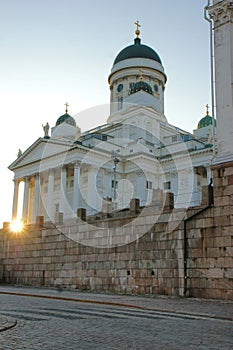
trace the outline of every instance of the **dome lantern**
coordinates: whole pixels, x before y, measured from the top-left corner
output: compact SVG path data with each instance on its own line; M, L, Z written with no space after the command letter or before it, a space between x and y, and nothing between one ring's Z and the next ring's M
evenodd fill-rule
M74 118L68 114L68 108L69 106L67 102L65 104L66 108L65 110L65 114L59 117L56 122L56 126L57 126L65 122L67 124L74 126L76 126L76 123Z
M206 113L205 117L204 117L200 120L198 124L197 129L200 129L214 124L215 127L216 125L216 121L213 117L209 115L209 106L207 103L206 108Z

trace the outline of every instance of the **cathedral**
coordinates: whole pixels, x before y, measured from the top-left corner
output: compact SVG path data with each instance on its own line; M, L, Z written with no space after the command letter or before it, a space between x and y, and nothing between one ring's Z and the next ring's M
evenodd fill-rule
M140 36L140 26L137 21L134 42L120 51L116 56L108 79L110 91L110 111L106 123L88 131L82 132L75 120L68 112L68 103L64 114L58 118L51 130L49 124L43 125L44 137L39 137L25 152L19 152L18 157L8 168L14 172L14 190L12 219L21 219L28 224L36 222L37 216L44 216L45 220L56 223L60 216L65 220L69 220L77 216L77 209L84 208L88 216L107 211L119 211L129 208L131 199L138 198L141 206L150 206L155 199L159 189L173 194L175 208L185 208L200 205L202 201L202 188L211 182L210 166L216 150L215 119L210 116L207 105L206 115L201 119L192 134L170 124L164 113L165 90L167 77L159 54L152 48L144 44ZM23 184L23 196L22 213L19 204L19 188Z
M187 296L198 298L214 298L233 301L233 229L233 49L233 6L230 0L209 0L205 10L205 15L210 27L211 46L215 81L211 81L215 91L216 112L212 101L212 109L217 121L209 115L209 106L193 133L187 132L169 123L169 116L165 116L164 107L166 76L163 66L163 60L155 50L143 43L140 33L140 26L137 21L134 42L120 51L116 56L108 80L110 91L110 109L106 123L90 130L82 132L73 116L69 115L68 102L64 114L58 118L54 126L43 125L44 135L40 137L24 152L20 151L17 158L8 168L14 173L13 219L22 219L22 227L14 230L9 222L5 222L0 233L0 282L24 285L67 287L74 289L154 295Z

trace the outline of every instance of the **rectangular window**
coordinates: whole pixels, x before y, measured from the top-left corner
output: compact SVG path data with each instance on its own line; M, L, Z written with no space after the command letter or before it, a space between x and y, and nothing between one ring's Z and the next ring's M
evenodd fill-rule
M164 190L168 190L171 189L171 182L169 181L165 182L164 183Z
M123 107L123 96L119 97L118 98L118 110L121 110Z
M151 181L147 181L146 184L146 188L148 189L152 189L152 182Z
M112 188L114 188L114 180L112 180ZM116 189L118 185L118 181L116 181Z
M172 142L177 142L177 136L172 136Z
M70 189L74 187L74 180L69 178L66 180L66 189Z

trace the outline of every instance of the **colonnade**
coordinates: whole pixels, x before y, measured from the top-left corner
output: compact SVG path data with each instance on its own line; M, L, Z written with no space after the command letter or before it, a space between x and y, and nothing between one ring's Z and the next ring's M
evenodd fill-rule
M23 177L14 179L14 189L12 219L17 219L19 200L19 184L24 181L24 187L22 211L22 218L25 223L34 223L37 216L41 215L45 217L45 220L54 222L55 218L56 212L62 212L65 219L76 216L77 209L81 207L86 209L88 215L93 214L97 211L100 211L102 207L102 198L99 194L96 188L97 184L96 178L98 169L89 164L86 164L87 175L86 182L84 186L85 190L81 194L80 185L80 164L77 162L63 166L50 169ZM184 174L177 177L178 173L175 173L175 179L171 178L173 173L170 174L171 183L171 187L168 191L174 192L176 207L183 207L187 205L199 205L201 201L201 186L209 184L210 178L210 171L209 167L199 166L191 168L188 173L184 170ZM134 181L136 188L136 197L140 199L141 203L146 200L146 179L136 172ZM112 197L111 178L110 173L106 172L104 178L104 192L108 195L105 197ZM153 183L153 188L157 188L156 183Z
M53 221L55 216L56 209L54 200L55 192L55 175L60 172L59 197L59 208L57 208L59 212L66 212L75 213L80 206L81 197L80 188L80 168L79 163L74 163L62 167L49 169L46 171L40 172L23 177L14 179L14 189L12 213L12 220L17 219L19 203L19 189L20 183L24 182L24 187L22 211L22 220L26 223L35 223L37 215L44 215L49 220ZM71 203L68 202L67 195L67 167L73 167L73 178L72 199ZM45 180L47 184L47 188L45 192L44 184Z

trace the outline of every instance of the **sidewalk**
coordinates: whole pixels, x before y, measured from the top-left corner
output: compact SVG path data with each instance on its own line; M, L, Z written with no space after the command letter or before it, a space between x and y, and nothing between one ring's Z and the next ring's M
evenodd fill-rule
M67 300L86 303L93 303L116 306L122 306L146 310L152 310L189 315L193 315L209 317L219 319L224 319L233 321L233 301L200 299L188 298L176 298L157 296L156 297L150 296L138 296L118 294L113 294L90 292L77 291L75 290L39 288L31 287L21 287L4 285L6 286L0 286L0 300L1 298L1 294L11 294L32 297L51 298L59 300ZM11 327L14 321L0 315L0 331Z

